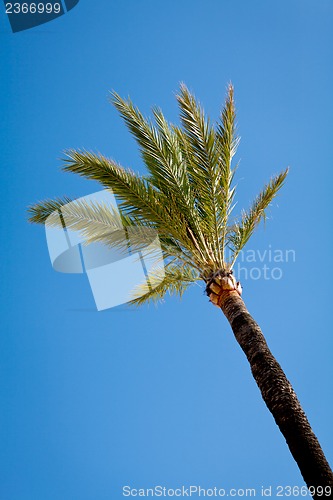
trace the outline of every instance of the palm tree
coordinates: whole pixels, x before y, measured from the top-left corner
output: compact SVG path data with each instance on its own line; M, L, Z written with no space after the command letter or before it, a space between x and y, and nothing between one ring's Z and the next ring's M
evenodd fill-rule
M218 122L212 125L198 102L185 85L181 85L177 98L180 110L181 127L168 123L159 108L153 108L154 121L146 119L129 99L123 99L115 92L111 94L111 100L138 143L148 175L142 177L99 154L78 150L66 151L64 170L99 182L106 188L112 189L118 200L122 225L158 231L164 258L163 278L156 273L156 283L139 284L131 304L137 305L162 299L167 292L181 295L189 285L199 280L204 281L210 302L222 310L230 324L236 339L249 361L252 373L266 404L285 439L307 485L314 498L322 496L316 488L333 486L333 474L323 452L292 387L281 367L272 354L258 325L250 315L241 297L241 286L233 275L233 267L237 258L261 220L265 219L266 210L284 183L289 169L273 177L255 199L251 207L237 218L232 216L235 195L233 159L239 142L236 132L233 87L229 85L225 104ZM70 203L67 197L35 204L29 208L31 223L44 223L51 213L61 210L67 226L83 232L88 243L99 240L107 244L118 244L112 236L117 223L115 214L105 206L86 202Z

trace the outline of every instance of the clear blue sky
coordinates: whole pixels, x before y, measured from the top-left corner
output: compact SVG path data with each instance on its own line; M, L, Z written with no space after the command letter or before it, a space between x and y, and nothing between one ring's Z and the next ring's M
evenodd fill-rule
M83 196L99 189L97 184L60 172L60 158L65 147L81 147L98 150L139 171L144 172L136 145L106 97L111 88L131 97L146 114L157 103L171 120L178 120L174 95L181 80L193 89L213 118L217 118L230 79L235 85L239 130L242 139L238 155L239 208L246 206L271 175L290 165L288 182L270 210L269 221L256 234L249 248L258 251L294 249L297 260L281 263L282 279L243 280L245 302L263 329L270 346L293 385L328 458L333 463L332 420L331 256L333 72L333 3L328 0L233 1L227 0L187 1L82 0L71 12L45 25L13 35L1 4L0 14L1 98L1 331L0 500L121 500L123 485L138 487L197 485L204 487L242 488L304 484L282 436L261 399L246 360L222 314L209 303L201 288L193 287L182 300L168 297L164 304L131 311L126 306L97 313L86 277L55 273L49 261L43 228L27 225L26 205L41 199L60 195Z

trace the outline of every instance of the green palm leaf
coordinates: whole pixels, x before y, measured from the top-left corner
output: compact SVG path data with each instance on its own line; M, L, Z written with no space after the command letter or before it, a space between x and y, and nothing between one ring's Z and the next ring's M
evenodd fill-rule
M226 164L223 158L228 156L227 150L229 145L226 141L222 144L218 134L205 116L204 112L194 97L183 84L178 99L183 130L178 129L178 135L183 138L182 142L187 155L188 168L197 197L197 208L205 224L205 234L215 265L221 268L225 266L223 249L224 245L224 232L229 214L229 207L234 193L231 188L232 175L229 175L230 163ZM230 112L224 114L228 120ZM233 131L233 127L231 126L227 129ZM223 181L227 176L228 182ZM228 100L226 106L230 106ZM232 157L230 151L228 157Z
M112 95L112 101L140 146L143 159L150 175L147 179L152 186L162 193L174 204L175 210L179 212L189 230L190 238L198 248L198 240L205 248L205 238L202 232L200 217L195 207L196 203L187 170L187 165L180 146L178 137L173 128L166 121L160 109L154 107L153 112L155 120L155 125L147 120L143 116L130 100L123 100L115 91Z
M257 197L248 211L243 212L241 221L233 226L232 230L229 235L229 243L232 247L233 253L232 265L233 265L237 257L248 241L261 220L265 219L266 215L266 210L283 185L288 173L288 167L286 170L271 179L271 180L264 188Z
M65 205L71 202L73 200L65 195L64 197L60 198L53 199L49 199L30 205L27 210L29 215L29 222L39 224L45 224L46 220L54 211L58 211Z
M138 285L133 292L133 298L130 302L130 304L140 306L145 303L161 301L168 292L171 295L178 295L181 297L188 287L200 279L199 274L190 266L179 266L173 262L166 265L164 269L162 268L156 270L149 275L149 283L146 282Z

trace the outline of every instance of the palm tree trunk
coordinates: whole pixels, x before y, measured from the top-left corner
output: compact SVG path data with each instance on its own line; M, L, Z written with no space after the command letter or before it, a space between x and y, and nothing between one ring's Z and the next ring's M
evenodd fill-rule
M305 414L291 385L281 367L272 354L258 325L250 315L242 299L236 290L220 290L217 300L211 300L222 309L230 324L236 339L244 352L249 362L253 376L261 392L263 398L275 421L283 435L307 485L315 488L328 486L333 487L333 474L317 439L313 432ZM318 489L318 494L314 493L313 498L323 498ZM210 289L208 295L212 296Z

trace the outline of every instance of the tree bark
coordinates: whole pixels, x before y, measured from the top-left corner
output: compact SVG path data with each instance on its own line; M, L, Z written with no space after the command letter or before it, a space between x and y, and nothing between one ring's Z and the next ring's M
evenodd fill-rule
M322 487L333 487L333 474L324 454L292 387L281 367L270 351L260 328L249 313L238 291L220 289L219 294L217 289L208 285L207 292L214 304L220 307L231 325L235 337L245 354L249 362L253 376L261 392L262 396L276 423L285 438L292 455L297 463L306 484L315 488ZM317 495L317 489L312 496L317 499L325 497L325 493L320 494L320 488Z

